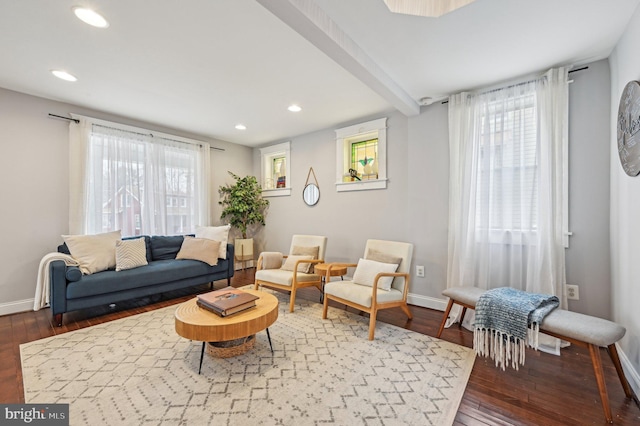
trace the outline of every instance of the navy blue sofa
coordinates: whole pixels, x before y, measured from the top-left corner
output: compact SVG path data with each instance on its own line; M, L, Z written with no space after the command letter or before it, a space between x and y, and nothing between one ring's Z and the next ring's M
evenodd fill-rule
M83 275L78 267L65 265L64 261L53 261L50 265L50 304L55 324L62 326L63 313L83 309L95 307L137 298L225 279L229 286L234 273L234 245L227 244L227 259L219 259L215 267L196 260L175 259L185 236L143 236L145 240L148 265L122 271L108 270L87 275ZM69 254L68 247L64 244L58 247L58 252Z

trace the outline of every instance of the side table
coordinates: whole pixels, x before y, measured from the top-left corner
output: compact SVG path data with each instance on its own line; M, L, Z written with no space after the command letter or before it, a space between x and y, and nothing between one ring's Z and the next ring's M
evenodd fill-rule
M325 283L329 281L331 276L340 276L342 280L344 276L347 272L347 266L343 264L339 263L320 263L314 265L314 269L317 274L321 275L321 288L322 286L321 302L323 301L324 293L324 287Z

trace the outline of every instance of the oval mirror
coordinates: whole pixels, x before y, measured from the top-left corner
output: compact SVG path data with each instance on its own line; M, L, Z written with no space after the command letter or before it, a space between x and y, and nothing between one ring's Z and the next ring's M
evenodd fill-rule
M315 183L311 183L306 185L303 191L303 199L305 203L309 206L313 206L317 204L319 200L319 187Z

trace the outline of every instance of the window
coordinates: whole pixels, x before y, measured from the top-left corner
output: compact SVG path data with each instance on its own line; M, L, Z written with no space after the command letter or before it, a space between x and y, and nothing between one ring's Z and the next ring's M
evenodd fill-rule
M386 188L386 118L384 118L336 130L336 148L337 156L336 163L337 179L336 186L338 192L348 191Z
M479 120L480 144L480 156L477 172L476 223L478 228L485 229L509 231L535 231L537 227L538 196L537 191L538 183L537 124L535 91L488 103Z
M263 196L266 197L290 195L291 191L290 162L290 142L286 142L261 149L261 169Z
M373 180L378 179L378 157L377 153L378 143L378 139L376 138L365 141L353 143L351 145L351 166L350 170L355 170L358 177L362 180ZM348 178L356 179L349 174Z
M79 184L85 189L83 200L72 200L72 206L79 201L81 220L79 232L89 234L120 230L124 236L143 235L169 235L193 233L196 225L207 224L209 215L208 182L209 144L161 134L151 134L144 130L79 116L84 132L81 144L86 153L77 156L79 162L85 157L84 172Z

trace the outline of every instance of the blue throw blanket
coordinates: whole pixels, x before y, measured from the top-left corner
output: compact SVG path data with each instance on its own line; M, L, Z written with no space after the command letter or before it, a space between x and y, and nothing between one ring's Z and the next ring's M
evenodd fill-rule
M559 300L556 296L530 293L512 288L497 288L483 293L476 304L474 330L474 348L478 356L490 356L495 360L496 366L500 365L503 370L510 361L511 366L517 370L519 365L523 365L525 360L525 347L527 340L527 332L530 327L533 335L531 346L537 349L537 336L540 324L546 315L559 306Z

